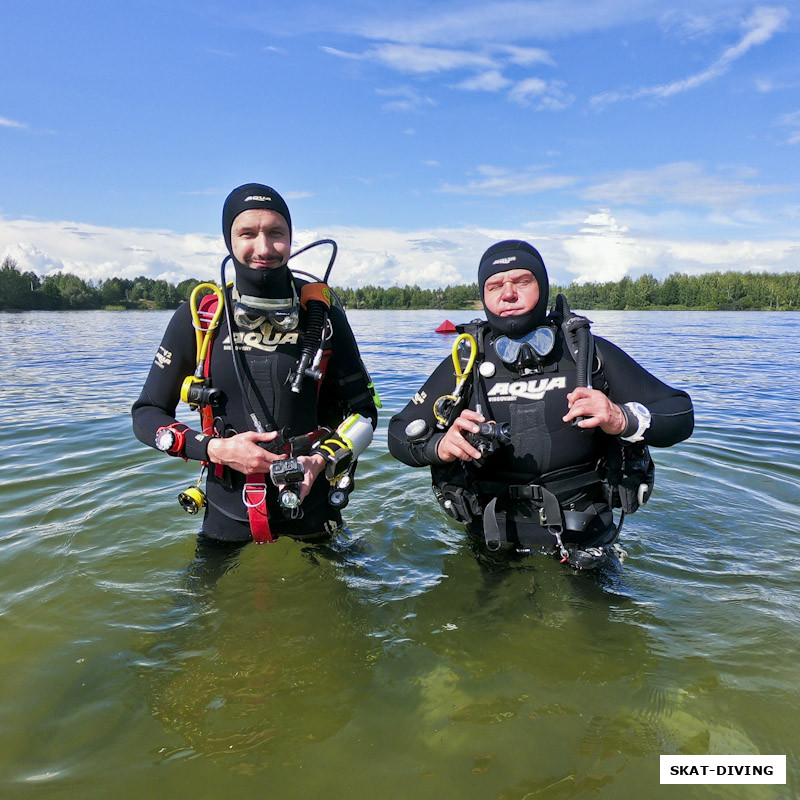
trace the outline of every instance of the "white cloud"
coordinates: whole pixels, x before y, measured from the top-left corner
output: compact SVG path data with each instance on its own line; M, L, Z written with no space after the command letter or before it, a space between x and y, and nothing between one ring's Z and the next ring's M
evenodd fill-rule
M800 144L800 110L794 112L785 114L778 119L778 124L782 126L793 128L785 142L786 144L793 145Z
M501 90L511 85L512 81L506 78L497 70L489 70L489 71L481 73L456 84L454 88L472 91L488 91L493 92Z
M464 50L458 50L399 44L380 44L372 47L361 54L348 53L334 48L324 47L322 49L332 55L357 60L375 61L400 72L417 74L436 73L466 68L481 69L489 69L497 66L495 60L483 54Z
M563 88L565 84L559 81L546 81L536 77L531 77L517 83L509 92L509 98L520 105L525 106L534 105L537 110L560 110L566 108L573 102L574 98L564 94Z
M577 231L548 237L539 244L536 238L529 239L542 251L553 281L566 284L573 280L580 283L616 281L628 275L635 277L648 272L662 279L675 272L698 274L711 271L795 271L800 249L800 239L774 239L763 241L701 237L672 238L634 230L626 224L618 223L610 209L600 209L585 218Z
M706 174L701 165L689 162L677 162L646 170L627 170L619 173L605 181L581 190L580 195L588 200L603 203L625 204L668 203L696 206L706 206L713 209L729 208L749 198L786 191L790 187L772 186L763 186L738 180L732 180Z
M182 195L193 196L211 196L220 195L225 196L226 190L216 187L209 187L209 188L197 190L189 190L179 191L178 193Z
M472 282L480 255L493 240L493 233L478 229L403 231L383 229L351 228L334 227L326 230L326 235L336 240L339 246L339 253L331 280L332 284L358 287L370 284L383 286L417 284L424 288ZM303 232L302 239L314 240L315 234Z
M510 63L522 66L529 66L533 64L544 64L554 66L554 61L548 52L540 48L524 47L506 44L495 47L498 52L506 54Z
M322 51L341 58L378 63L396 71L419 76L466 70L475 73L450 86L457 90L496 92L511 88L508 96L512 101L524 106L534 105L538 109L560 110L569 105L574 99L565 95L562 82L544 80L536 77L515 81L503 74L503 69L510 66L519 67L537 63L553 65L553 60L547 52L539 48L525 47L507 44L485 44L478 50L451 49L410 44L383 43L372 46L362 53L354 53L323 46ZM399 102L393 105L392 110L418 109L419 105Z
M354 53L327 46L321 46L320 48L322 51L340 58L352 60L364 60L365 56L362 54Z
M386 89L375 89L377 95L394 99L382 105L382 109L388 111L398 111L402 112L419 111L424 107L429 106L435 106L436 102L431 98L419 93L415 88L405 86Z
M538 170L532 169L514 171L498 167L484 166L477 169L485 179L462 185L444 184L439 191L452 194L498 196L535 194L556 189L561 189L575 184L575 179L569 176L557 175L542 175Z
M608 210L602 210L587 217L579 231L573 235L565 235L560 242L569 263L566 269L577 283L616 281L645 265L652 264L658 261L658 250L650 242L638 240L632 236L626 226L618 225Z
M602 108L614 102L647 98L665 99L677 94L694 89L724 75L728 72L734 62L755 47L766 43L777 33L783 29L789 17L788 9L781 7L759 7L741 24L745 31L739 42L725 49L721 55L705 69L692 75L667 83L626 92L607 92L594 96L590 102L596 108Z
M333 238L340 248L330 281L335 285L346 286L418 284L426 288L475 281L479 257L492 242L523 236L541 251L553 282L567 284L572 280L608 281L649 272L661 278L675 271L698 273L714 270L743 270L797 271L800 236L777 236L759 241L747 236L721 236L701 224L701 235L687 235L687 217L673 211L653 217L624 211L624 219L609 206L592 209L561 212L555 220L530 219L526 225L512 229L466 226L458 228L402 230L375 228L333 227L322 230L296 230L295 243L297 248L321 238ZM204 234L183 235L164 230L103 228L79 223L0 219L0 259L11 255L21 268L42 275L57 271L71 272L86 280L102 280L114 276L132 278L142 275L175 283L190 277L217 281L224 248L221 237ZM330 250L321 246L291 261L294 267L321 276L327 265ZM740 228L728 227L728 234Z
M793 112L782 115L779 119L779 124L800 127L800 110L798 110Z
M101 280L112 276L130 278L143 275L176 283L188 277L215 278L225 250L220 237L200 234L178 234L166 230L109 228L70 222L39 222L27 220L8 220L0 217L0 252L15 259L23 270L32 270L41 275L59 271L75 274L86 280Z
M427 12L417 5L406 15L391 5L385 6L385 11L373 13L371 18L342 22L343 28L369 39L422 44L482 43L492 41L542 40L599 30L607 30L618 25L656 18L662 13L663 5L646 0L572 0L567 7L561 0L512 0L508 2L470 2L458 2L429 4Z
M512 100L519 102L527 102L530 97L535 97L543 95L547 90L547 82L539 78L531 77L516 84L514 88L509 94Z
M16 128L21 129L27 128L26 124L4 117L0 117L0 127Z

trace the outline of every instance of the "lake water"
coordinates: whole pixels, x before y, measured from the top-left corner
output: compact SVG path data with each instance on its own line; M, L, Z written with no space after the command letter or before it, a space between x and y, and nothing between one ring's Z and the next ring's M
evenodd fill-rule
M156 311L0 314L3 481L0 500L0 792L4 798L268 797L273 798L437 798L480 799L689 797L779 798L800 796L800 407L800 314L592 311L595 333L612 339L665 381L690 391L695 402L697 427L689 442L655 453L658 486L648 507L625 521L620 568L601 574L577 574L543 555L501 567L484 564L434 503L427 472L396 463L386 452L386 424L447 353L453 338L432 333L444 317L465 322L463 313L353 311L348 314L385 405L374 444L361 460L357 489L346 512L350 536L321 551L287 540L243 549L232 569L214 584L192 571L197 520L178 508L177 494L196 480L196 466L161 456L132 438L129 414L170 314ZM659 786L659 754L787 754L787 786Z

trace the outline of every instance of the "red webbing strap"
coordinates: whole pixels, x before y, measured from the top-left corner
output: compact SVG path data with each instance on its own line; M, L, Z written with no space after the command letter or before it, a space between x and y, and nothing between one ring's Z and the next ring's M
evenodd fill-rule
M257 544L276 541L270 529L266 500L267 496L266 475L262 473L247 475L242 495L244 503L247 508L251 531L253 539Z
M322 386L324 380L332 353L332 348L328 348L323 351L321 360L318 368L322 374L317 383L317 397L319 398Z

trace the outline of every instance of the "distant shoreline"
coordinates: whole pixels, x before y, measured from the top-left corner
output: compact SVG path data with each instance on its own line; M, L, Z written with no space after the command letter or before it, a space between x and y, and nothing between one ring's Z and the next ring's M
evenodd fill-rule
M671 311L681 311L718 313L742 313L746 312L759 313L798 313L800 309L788 308L753 308L741 309L701 307L663 306L613 308L596 306L591 308L576 306L572 310L588 311L608 311L631 312L652 311L656 312ZM116 306L110 306L102 308L76 309L65 308L57 309L0 308L0 313L40 313L65 312L151 312L155 313L174 312L175 308L152 308L148 307L128 308ZM423 311L451 313L483 312L482 307L476 308L445 308L439 309L427 307L405 308L359 307L360 308L345 307L345 312L356 311L381 311L390 312Z
M587 311L597 310L800 311L800 273L712 272L691 276L677 272L662 280L646 273L633 280L627 277L615 282L572 284L568 286L551 285L548 289L553 300L559 292L566 295L572 308ZM188 299L201 282L193 278L182 281L177 285L143 276L132 279L110 278L97 282L87 281L68 273L57 273L41 279L33 272L22 272L14 260L8 257L0 265L0 310L173 310ZM384 287L371 285L355 288L331 286L331 291L346 309L463 311L478 310L482 307L478 283L425 289L414 285Z

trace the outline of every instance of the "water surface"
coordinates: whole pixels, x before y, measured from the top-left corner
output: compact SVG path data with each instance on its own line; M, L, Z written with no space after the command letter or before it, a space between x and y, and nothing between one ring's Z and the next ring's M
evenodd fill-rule
M788 754L787 787L685 786L684 797L790 797L798 795L800 580L800 426L796 401L800 314L664 312L590 312L596 333L612 339L665 381L691 391L698 425L692 440L655 454L658 488L648 507L625 522L620 567L593 577L574 573L542 555L499 566L480 559L432 499L428 472L399 465L386 453L386 425L449 350L453 338L432 333L445 316L464 322L460 313L351 311L349 317L385 405L375 443L360 462L357 491L346 511L350 535L321 550L281 539L273 545L246 547L218 581L194 564L196 520L179 510L176 495L196 479L195 466L161 456L133 439L128 414L170 315L156 311L0 314L0 353L4 366L0 437L6 472L0 500L0 625L0 785L3 797L104 798L244 796L350 798L631 798L675 792L658 784L659 754Z

